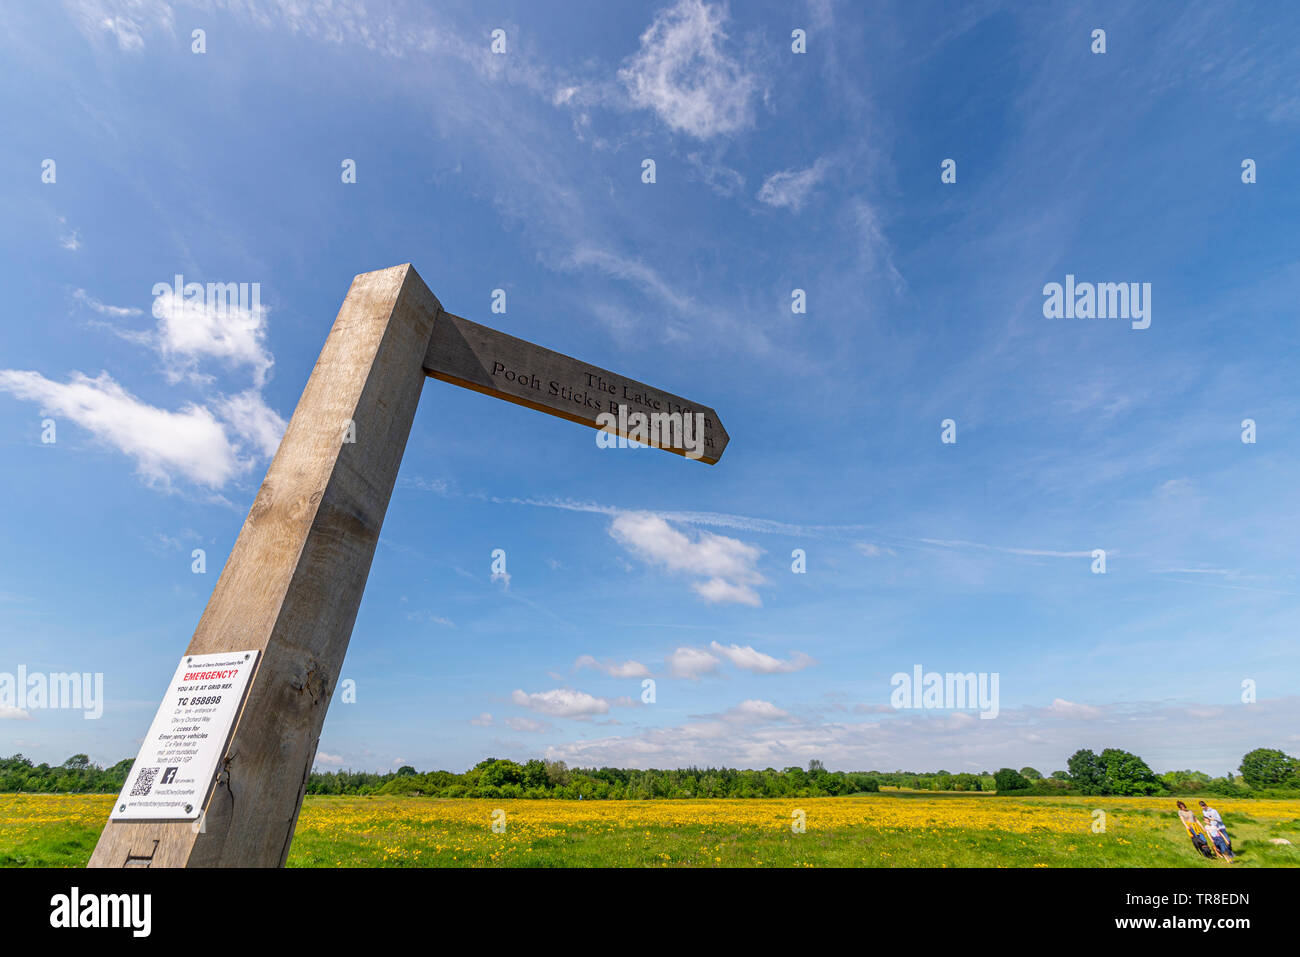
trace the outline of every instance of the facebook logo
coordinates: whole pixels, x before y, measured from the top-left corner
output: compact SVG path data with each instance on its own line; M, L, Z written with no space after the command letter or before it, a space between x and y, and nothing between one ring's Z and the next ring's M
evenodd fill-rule
M162 784L169 784L174 781L179 767L167 767L164 772L161 781Z

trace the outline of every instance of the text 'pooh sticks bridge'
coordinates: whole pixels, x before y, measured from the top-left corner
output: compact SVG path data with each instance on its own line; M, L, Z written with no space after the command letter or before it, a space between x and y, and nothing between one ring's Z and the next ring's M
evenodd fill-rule
M620 432L637 412L699 423L693 444L689 431L664 429L669 450L716 464L729 439L714 410L449 314L408 264L356 276L216 586L89 862L92 867L157 866L280 866L286 859L324 720L348 644L424 380L430 376L577 422L644 441L636 429Z

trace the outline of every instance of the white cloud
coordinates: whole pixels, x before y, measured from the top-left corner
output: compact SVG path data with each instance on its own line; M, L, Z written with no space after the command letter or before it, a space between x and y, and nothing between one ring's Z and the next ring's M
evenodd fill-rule
M33 720L33 717L24 709L6 705L0 705L0 720Z
M122 338L153 349L164 359L171 382L184 376L203 384L212 379L197 372L199 360L212 359L251 368L256 387L230 396L217 394L205 404L186 403L178 413L153 406L136 397L104 371L96 379L75 371L68 383L58 383L32 371L0 370L0 389L41 405L48 414L66 417L94 434L101 441L134 459L141 474L152 484L166 486L179 476L215 490L251 468L256 458L273 456L287 423L267 405L259 390L274 362L264 346L267 311L256 302L187 302L168 291L154 299L153 313L158 320L156 332L137 332L104 324ZM117 319L143 314L140 309L106 304L78 288L72 297L98 314Z
M0 389L39 404L44 413L66 417L94 434L97 438L134 459L141 474L150 482L165 485L178 474L208 488L219 488L251 465L210 410L190 403L176 413L149 405L125 390L105 372L94 379L74 372L69 383L57 383L33 371L0 370Z
M697 681L702 675L715 673L720 663L718 658L701 649L686 647L678 647L666 659L669 675L676 678L685 678Z
M739 723L761 723L788 719L790 715L770 702L759 699L748 699L729 709L724 715L727 720Z
M750 605L756 607L761 606L761 600L755 591L747 586L728 582L719 578L714 578L706 581L694 583L691 587L708 602L717 604L726 603L733 603Z
M1046 710L1054 714L1073 717L1090 718L1100 717L1102 713L1100 709L1087 705L1068 701L1057 697Z
M664 519L649 512L622 513L614 518L609 531L613 538L643 559L663 567L670 572L701 576L706 579L692 587L709 602L732 602L760 606L761 601L753 586L766 581L755 567L762 550L756 546L728 537L702 531L694 541L668 524Z
M344 762L342 755L336 755L318 751L315 757L314 764L330 766L342 766Z
M810 758L821 758L828 768L850 770L926 770L965 768L977 771L1031 765L1046 773L1065 766L1069 756L1080 748L1118 747L1142 756L1157 773L1174 768L1194 767L1217 773L1240 762L1240 756L1263 740L1283 740L1300 722L1300 695L1221 709L1148 703L1130 703L1087 706L1095 716L1037 707L1001 710L997 720L983 721L968 712L891 712L859 721L816 721L784 716L768 702L746 702L721 714L667 727L643 728L625 735L568 742L548 748L545 757L583 766L659 767L716 766L755 768L806 765Z
M755 650L752 646L741 647L735 644L724 646L714 640L710 647L713 652L729 661L736 667L742 670L763 674L793 673L815 664L814 659L801 652L795 653L791 660L785 661Z
M193 375L198 362L204 359L215 359L234 367L246 366L252 370L255 386L263 385L274 362L264 345L268 310L250 294L248 300L229 302L224 296L187 299L169 289L155 298L151 312L158 322L156 335L144 340L169 363L169 376L175 381L186 375Z
M747 128L753 123L751 100L757 86L755 77L719 48L727 36L721 29L726 15L722 7L709 5L699 0L680 0L673 7L659 12L640 39L640 49L618 73L636 106L653 110L671 129L704 139Z
M824 158L816 161L813 166L803 170L787 170L774 173L767 177L756 196L759 201L772 206L787 208L794 212L799 212L811 193L813 188L822 180L829 165Z
M554 689L549 691L529 694L517 689L512 694L512 700L514 704L554 717L575 717L607 713L610 709L609 701L573 689Z
M618 678L640 678L650 676L651 672L645 665L634 660L619 662L607 660L599 661L592 656L584 654L574 661L573 670L588 668L600 671L611 677Z
M251 389L234 396L219 398L216 403L217 412L231 427L238 434L247 438L266 458L274 455L287 426L287 422L266 404L260 392Z

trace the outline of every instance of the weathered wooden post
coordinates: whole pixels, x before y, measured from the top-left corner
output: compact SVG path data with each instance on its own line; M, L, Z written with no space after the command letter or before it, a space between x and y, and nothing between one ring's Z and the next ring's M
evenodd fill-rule
M609 423L621 406L658 419L668 440L652 443L715 464L729 440L713 410L446 313L410 264L356 276L217 584L90 860L91 867L158 866L280 866L286 859L322 727L343 661L425 377L437 378L644 442L646 432ZM701 423L693 437L680 428L687 416ZM677 414L676 432L662 418Z

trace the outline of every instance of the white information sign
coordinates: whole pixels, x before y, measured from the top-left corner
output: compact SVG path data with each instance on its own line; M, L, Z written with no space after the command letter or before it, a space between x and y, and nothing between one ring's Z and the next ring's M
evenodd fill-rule
M186 656L181 661L110 816L114 820L194 820L201 813L257 661L258 651L238 651Z

